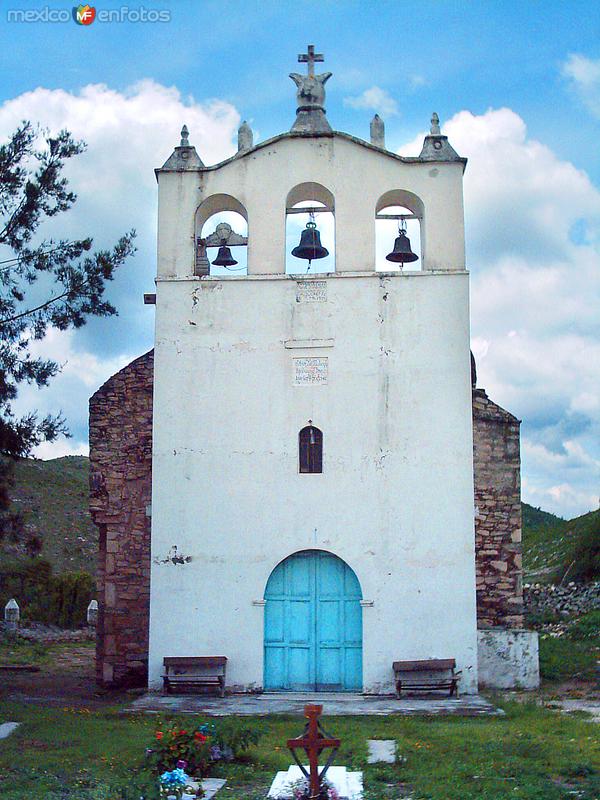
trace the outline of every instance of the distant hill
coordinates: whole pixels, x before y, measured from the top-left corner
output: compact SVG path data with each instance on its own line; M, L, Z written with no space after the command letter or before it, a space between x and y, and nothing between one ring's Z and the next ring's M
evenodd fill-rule
M524 577L527 581L558 579L573 577L574 567L571 554L575 547L585 541L592 547L595 538L594 533L600 522L600 511L592 511L571 520L565 520L550 513L523 503L522 507L523 521L523 561Z
M12 496L26 514L27 524L41 535L43 542L42 557L51 562L56 573L82 570L95 573L97 556L98 534L88 510L88 491L89 459L84 456L70 456L46 461L22 458L16 465L16 481ZM600 512L594 511L568 521L523 502L523 564L525 580L548 580L557 576L561 578L569 565L569 552L576 541L589 535L593 525L598 525Z
M43 542L41 556L51 563L56 573L84 570L94 574L96 567L98 540L97 527L93 524L88 508L88 495L89 459L84 456L69 456L51 460L22 459L17 462L15 472L15 485L11 491L11 498L25 514L27 526L41 536Z

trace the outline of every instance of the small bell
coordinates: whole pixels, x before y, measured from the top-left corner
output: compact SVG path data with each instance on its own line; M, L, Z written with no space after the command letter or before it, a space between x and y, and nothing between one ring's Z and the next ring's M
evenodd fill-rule
M238 263L232 256L230 248L223 243L219 248L216 259L211 263L216 266L222 266L227 267L235 265Z
M406 234L405 221L401 220L403 225L399 226L398 236L395 240L393 251L386 256L387 261L403 264L413 262L420 258L411 249L410 241Z
M320 259L329 255L329 251L321 245L320 235L315 222L311 219L307 224L305 229L301 234L300 244L292 250L292 255L298 258L308 260L309 264L314 259Z

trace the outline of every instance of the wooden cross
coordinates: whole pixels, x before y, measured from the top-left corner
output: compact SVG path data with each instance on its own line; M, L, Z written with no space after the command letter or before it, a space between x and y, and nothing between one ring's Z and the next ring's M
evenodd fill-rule
M287 745L295 759L304 773L306 772L295 753L295 749L303 749L308 756L310 771L308 775L310 784L310 800L319 800L321 791L321 783L329 762L320 774L319 771L319 758L321 751L327 748L334 748L333 756L341 743L339 739L328 738L324 736L319 723L319 718L322 714L323 706L310 704L305 706L304 715L308 720L303 736L288 740Z
M308 45L308 54L298 54L298 61L301 63L307 63L308 67L308 77L314 77L314 66L315 62L323 62L324 58L323 54L315 54L315 45Z

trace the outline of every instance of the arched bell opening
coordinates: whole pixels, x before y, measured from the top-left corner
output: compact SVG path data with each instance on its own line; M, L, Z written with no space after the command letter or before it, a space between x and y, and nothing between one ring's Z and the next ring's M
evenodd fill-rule
M375 224L376 238L376 271L421 271L423 267L424 240L422 224L423 220L423 203L417 196L404 190L393 190L383 195L377 203Z
M275 567L268 580L265 590L264 643L264 688L273 691L328 691L351 692L362 691L362 591L357 575L347 563L332 553L321 550L304 550L290 555Z
M221 277L247 274L248 216L245 208L236 198L224 194L209 196L196 211L195 229L196 249L194 274Z
M307 274L335 272L335 232L334 199L332 193L320 184L311 182L297 185L288 194L286 204L286 274Z

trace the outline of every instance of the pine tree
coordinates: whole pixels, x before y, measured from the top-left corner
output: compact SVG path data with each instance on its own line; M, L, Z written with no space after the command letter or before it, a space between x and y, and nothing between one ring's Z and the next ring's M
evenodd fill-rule
M41 237L40 228L45 220L69 210L77 200L63 174L64 163L87 149L83 142L74 140L66 129L52 137L25 120L0 149L0 539L7 537L17 540L24 535L23 519L19 513L12 511L9 494L15 458L29 456L34 447L44 441L53 441L61 434L68 435L67 423L60 413L41 418L34 410L21 417L16 417L11 405L18 394L19 385L24 382L43 387L61 370L57 361L31 356L30 346L33 341L43 339L49 327L61 330L82 327L90 316L111 316L118 312L104 297L106 282L112 280L114 272L135 251L133 230L121 237L111 250L92 251L92 239L88 237L73 241Z

